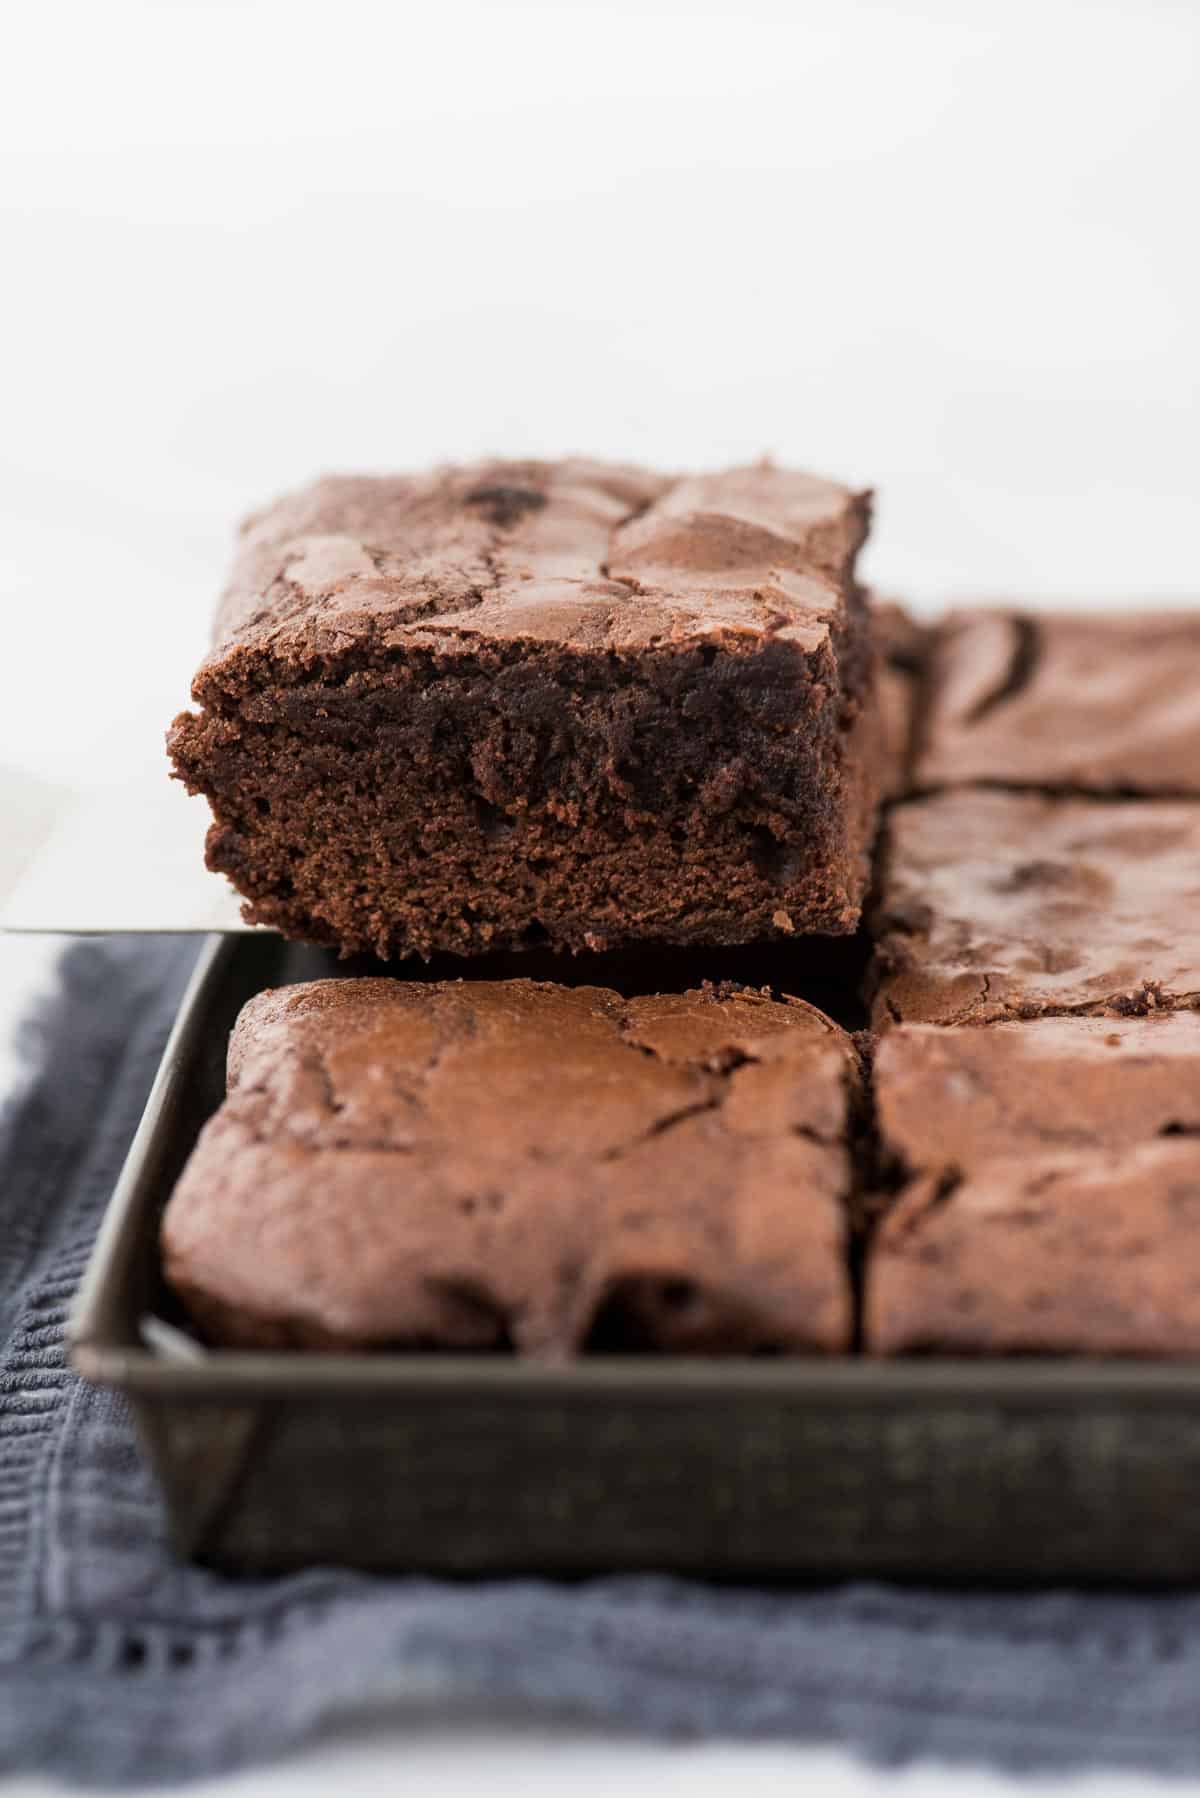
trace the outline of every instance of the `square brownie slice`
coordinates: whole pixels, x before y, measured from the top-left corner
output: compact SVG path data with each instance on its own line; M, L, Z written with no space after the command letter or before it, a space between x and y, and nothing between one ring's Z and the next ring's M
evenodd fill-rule
M903 1024L888 1031L878 1044L873 1071L880 1140L887 1162L903 1176L967 1169L993 1157L1098 1149L1120 1149L1159 1137L1200 1134L1200 1012L1160 1013L1141 1018L1051 1017L991 1025L988 1029Z
M981 1162L955 1182L917 1179L883 1220L870 1249L865 1284L864 1337L868 1353L1021 1354L1149 1357L1200 1354L1200 1140L1181 1138L1140 1143L1115 1152L1000 1157Z
M247 523L211 651L193 685L201 711L180 716L168 738L177 774L213 807L206 859L246 896L245 916L300 938L387 957L545 945L575 951L646 941L703 946L855 930L866 885L879 777L869 618L852 569L868 523L868 495L764 465L682 480L579 461L481 464L414 477L329 478L283 500Z
M1188 1012L1131 1019L1072 1017L993 1025L987 1029L899 1025L880 1041L874 1071L882 1160L899 1189L869 1245L864 1278L865 1339L869 1352L1167 1354L1200 1352L1200 1309L1193 1296L1200 1265L1189 1249L1200 1213L1200 1014Z
M959 788L896 807L889 818L877 915L873 1010L879 1028L895 1022L976 1023L1057 1013L1132 1013L1200 1006L1200 804L1062 799Z
M975 782L1046 789L1200 796L1200 615L1197 611L1056 614L982 611L951 615L937 637L916 783L927 788Z
M206 1126L163 1216L165 1275L211 1343L245 1347L507 1349L544 1357L636 1349L711 1353L845 1350L851 1333L846 1201L852 1183L847 1131L858 1100L858 1062L849 1037L809 1004L723 987L625 1000L611 990L525 981L424 982L374 978L320 981L257 994L243 1009L230 1042L228 1098Z

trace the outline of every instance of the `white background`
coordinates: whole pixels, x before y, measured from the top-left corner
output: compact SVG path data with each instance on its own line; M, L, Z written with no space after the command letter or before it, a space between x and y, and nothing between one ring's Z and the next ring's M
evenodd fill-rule
M1200 458L1199 9L1187 0L1012 0L997 6L858 0L818 5L656 0L534 4L170 3L42 4L6 8L0 68L0 765L11 782L123 783L160 758L162 729L184 699L238 514L322 468L393 468L477 453L586 451L698 467L763 453L880 489L869 574L927 608L949 596L1138 603L1200 596L1196 487ZM483 1755L499 1790L596 1790L606 1768L626 1785L664 1776L661 1750L585 1748L568 1733L445 1738L434 1726L398 1743L374 1731L354 1765L465 1789ZM880 1781L826 1755L708 1749L667 1757L678 1788L742 1780L772 1793L800 1775L865 1793ZM40 964L26 943L0 942L0 996L11 1009ZM307 1763L328 1790L346 1764Z

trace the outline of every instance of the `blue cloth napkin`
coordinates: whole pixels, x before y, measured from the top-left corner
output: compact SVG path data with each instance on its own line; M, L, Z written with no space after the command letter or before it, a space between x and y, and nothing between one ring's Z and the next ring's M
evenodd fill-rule
M77 1381L64 1364L64 1321L195 953L194 942L160 938L79 944L65 955L58 993L25 1031L26 1078L0 1119L0 1766L42 1768L85 1781L132 1784L228 1770L293 1746L332 1716L400 1690L572 1710L646 1732L843 1742L874 1758L957 1757L1016 1770L1114 1766L1193 1772L1200 1768L1200 1597L905 1592L863 1584L787 1594L716 1588L662 1578L610 1578L569 1586L530 1580L451 1585L416 1579L377 1580L327 1568L269 1581L231 1581L171 1558L161 1508L120 1399Z

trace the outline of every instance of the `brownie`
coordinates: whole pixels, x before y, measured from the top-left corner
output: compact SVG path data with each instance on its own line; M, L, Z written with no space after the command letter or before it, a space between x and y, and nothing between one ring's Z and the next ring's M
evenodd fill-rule
M244 1007L230 1041L228 1098L206 1126L163 1216L165 1275L208 1342L240 1347L510 1349L551 1359L586 1350L702 1352L843 1351L851 1339L851 1298L846 1263L849 1126L857 1100L857 1062L849 1037L809 1004L727 987L625 1000L609 989L518 981L425 983L366 978L327 980L260 993Z
M890 798L904 794L911 786L915 737L926 666L933 634L895 601L874 600L872 607L874 631L879 654L877 689L884 752L882 786L884 796Z
M1130 1014L1200 1005L1200 805L1163 801L1104 801L959 789L897 806L890 815L875 925L877 944L872 980L875 1022L987 1023L1005 1018L1076 1012Z
M952 615L939 634L917 778L923 788L982 781L1023 787L1200 796L1200 612L1037 615L988 611Z
M874 1083L882 1164L899 1189L868 1247L864 1277L864 1339L868 1352L1170 1354L1200 1350L1200 1308L1193 1296L1200 1260L1193 1267L1186 1248L1200 1215L1200 1014L1182 1011L1135 1018L1049 1017L976 1029L902 1024L885 1035L875 1056Z
M868 605L852 580L855 557L868 527L869 495L764 464L685 479L573 460L457 466L416 477L326 477L247 521L211 649L192 686L201 710L178 717L168 737L176 773L213 808L206 859L244 894L246 919L322 944L394 957L546 946L580 952L642 942L705 946L855 931L867 880L880 762Z
M1088 1149L1118 1150L1160 1136L1200 1132L1200 1012L1161 1013L1139 1018L1051 1017L993 1025L988 1029L901 1024L883 1036L874 1059L874 1087L880 1138L888 1163L908 1173L966 1169L993 1157Z
M1000 1156L982 1160L955 1183L930 1174L914 1181L882 1223L872 1247L866 1276L864 1334L867 1351L881 1356L905 1353L1163 1356L1200 1354L1200 1139L1180 1137L1098 1152Z

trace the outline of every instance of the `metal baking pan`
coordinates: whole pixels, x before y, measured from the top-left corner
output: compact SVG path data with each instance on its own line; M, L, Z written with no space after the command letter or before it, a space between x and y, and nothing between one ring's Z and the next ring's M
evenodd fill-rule
M344 971L329 956L266 936L210 939L190 986L77 1301L71 1334L74 1365L87 1378L125 1392L166 1497L177 1549L225 1569L267 1571L317 1562L459 1574L660 1569L755 1581L870 1576L959 1582L1184 1582L1200 1576L1200 1365L1015 1361L600 1358L551 1369L503 1356L353 1355L207 1352L188 1359L144 1345L144 1318L174 1315L158 1269L157 1228L161 1210L202 1125L223 1097L226 1038L242 1002L260 987Z

